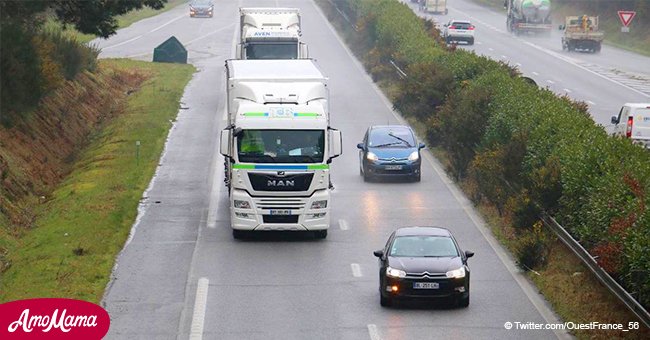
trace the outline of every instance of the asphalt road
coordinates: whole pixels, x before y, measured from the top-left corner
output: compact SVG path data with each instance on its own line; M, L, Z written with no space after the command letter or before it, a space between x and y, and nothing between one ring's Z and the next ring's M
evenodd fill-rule
M244 0L219 3L214 19L190 19L185 5L137 23L108 40L96 42L103 50L101 57L150 58L152 49L173 34L188 47L190 62L199 69L186 90L178 118L170 135L155 178L144 196L132 235L119 257L103 301L112 318L108 339L171 339L175 338L238 339L363 339L508 338L545 339L567 335L543 330L529 331L504 329L504 322L557 322L556 317L486 228L477 213L429 155L424 158L422 183L364 183L359 175L356 145L369 125L401 122L311 1L295 0L262 1ZM231 57L239 6L280 6L301 8L304 38L325 74L330 77L332 126L344 132L344 155L333 162L332 226L327 240L318 241L304 234L275 234L246 241L233 240L229 224L228 199L222 183L222 159L217 150L219 130L224 127L224 59ZM451 228L462 248L477 253L471 260L471 305L466 309L410 305L389 309L379 307L377 261L371 251L381 248L394 228L407 225L437 225ZM595 99L605 108L605 97L617 102L636 99L622 87L546 53L530 53L540 59L540 75L560 81L562 73L583 77L584 83L566 79L578 95L578 82L588 89L598 89ZM500 45L522 43L514 38L481 30L476 48L501 47L515 57L515 50ZM527 64L532 61L524 51L516 50ZM455 6L467 4L459 0ZM601 57L610 51L604 48Z
M506 13L479 5L470 0L456 0L448 3L449 15L427 14L418 12L417 5L405 0L401 1L407 4L418 14L434 20L441 26L451 19L469 20L476 26L475 37L475 45L471 46L461 43L457 46L474 51L478 54L488 56L496 60L501 60L519 68L523 74L535 80L540 87L547 87L556 93L586 102L595 121L609 129L611 115L618 114L623 103L632 102L650 102L650 58L607 45L603 45L602 52L595 54L563 51L561 45L562 32L556 29L549 35L525 35L517 36L506 31ZM556 21L554 28L562 24Z

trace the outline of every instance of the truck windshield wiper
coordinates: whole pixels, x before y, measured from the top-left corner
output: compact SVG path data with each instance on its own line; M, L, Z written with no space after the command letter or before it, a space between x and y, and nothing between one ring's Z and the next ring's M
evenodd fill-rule
M408 147L412 147L412 145L406 140L402 138L391 133L388 134L388 135L401 141L405 143Z

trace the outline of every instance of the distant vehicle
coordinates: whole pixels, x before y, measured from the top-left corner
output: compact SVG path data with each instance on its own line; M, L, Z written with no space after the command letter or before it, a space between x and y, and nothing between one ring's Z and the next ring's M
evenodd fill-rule
M437 227L405 227L398 229L391 234L384 248L373 252L375 256L379 258L379 280L380 302L381 306L389 306L397 299L409 299L413 300L449 298L457 305L461 307L468 307L470 300L470 271L466 260L475 254L470 251L462 252L456 240L448 229Z
M419 0L419 10L423 12L430 13L444 14L447 15L448 13L447 4L447 0Z
M191 0L189 5L190 11L190 17L197 17L201 16L206 17L213 17L214 7L212 0Z
M374 126L369 128L365 134L363 142L358 144L360 164L360 173L366 182L381 176L390 177L406 177L418 182L421 180L421 161L420 150L426 146L422 143L417 143L415 135L409 126Z
M545 32L550 34L552 29L551 12L551 0L504 0L504 7L507 11L507 30L518 35L525 32Z
M604 39L604 33L599 30L599 23L598 16L590 16L584 15L582 16L567 16L565 19L565 24L560 26L560 30L564 30L564 34L562 38L562 48L570 52L576 50L591 51L589 52L595 53L600 52L602 42Z
M301 39L301 17L299 8L240 8L240 42L237 46L236 53L236 59L303 59L308 58L308 46Z
M614 126L614 135L626 138L630 138L634 143L642 145L646 148L650 148L650 103L626 103L621 109L618 114L611 117L611 121Z
M446 24L444 26L443 37L448 44L454 42L465 41L470 45L474 45L474 37L475 27L470 21L458 20L451 20Z

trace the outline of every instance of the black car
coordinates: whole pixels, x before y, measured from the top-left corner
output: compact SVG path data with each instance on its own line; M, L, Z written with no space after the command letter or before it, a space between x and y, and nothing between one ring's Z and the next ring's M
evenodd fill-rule
M429 299L450 298L457 306L468 307L470 299L470 271L466 260L475 254L470 251L462 252L451 232L447 228L433 227L405 227L398 229L392 233L387 242L384 249L375 251L374 255L379 258L379 280L380 302L381 306L390 306L395 299Z
M387 126L374 126L369 128L366 133L363 142L358 144L360 163L360 173L366 181L382 176L399 177L404 177L412 179L414 181L420 181L421 177L421 163L420 150L426 146L422 143L418 144L414 134L410 127L397 125L391 125Z
M189 5L190 9L190 16L193 17L204 16L209 17L213 17L214 5L212 0L192 0Z

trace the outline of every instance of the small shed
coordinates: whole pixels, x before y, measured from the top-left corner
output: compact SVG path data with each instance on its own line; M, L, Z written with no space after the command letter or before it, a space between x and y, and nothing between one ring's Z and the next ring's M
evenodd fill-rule
M156 47L153 54L153 62L181 63L187 63L187 51L180 41L176 37L172 36L164 42Z

